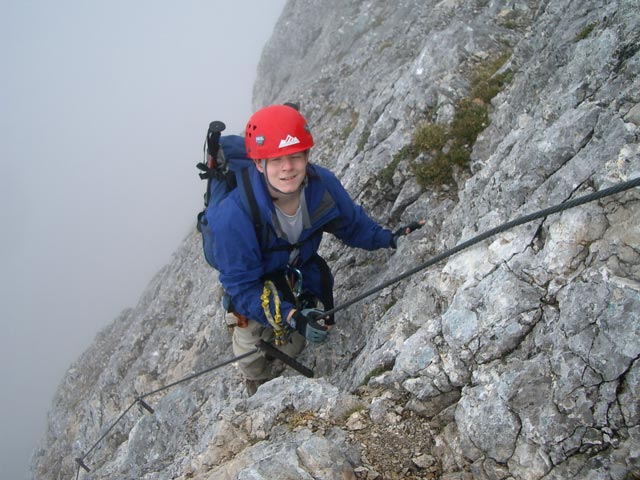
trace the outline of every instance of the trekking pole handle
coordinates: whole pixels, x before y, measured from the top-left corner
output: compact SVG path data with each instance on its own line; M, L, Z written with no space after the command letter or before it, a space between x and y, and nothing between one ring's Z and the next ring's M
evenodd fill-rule
M209 124L207 135L207 150L209 155L215 159L219 145L219 140L221 133L226 129L226 125L220 121L214 121Z

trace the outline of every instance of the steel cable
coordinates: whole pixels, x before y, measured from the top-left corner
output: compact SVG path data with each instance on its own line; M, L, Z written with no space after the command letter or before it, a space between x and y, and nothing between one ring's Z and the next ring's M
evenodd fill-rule
M566 201L562 203L515 219L500 225L459 244L452 248L407 271L400 275L389 280L324 313L330 315L346 308L381 290L439 262L490 237L520 225L587 203L636 187L640 185L640 177L620 183L608 188Z

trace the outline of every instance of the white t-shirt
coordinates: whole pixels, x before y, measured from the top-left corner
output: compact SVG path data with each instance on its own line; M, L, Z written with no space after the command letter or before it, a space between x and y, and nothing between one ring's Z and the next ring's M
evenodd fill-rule
M276 214L281 228L290 244L294 244L298 242L303 228L303 207L306 199L305 199L304 192L301 196L300 204L294 215L288 215L283 212L276 206ZM290 263L293 263L299 252L299 249L296 249L291 252L290 259Z

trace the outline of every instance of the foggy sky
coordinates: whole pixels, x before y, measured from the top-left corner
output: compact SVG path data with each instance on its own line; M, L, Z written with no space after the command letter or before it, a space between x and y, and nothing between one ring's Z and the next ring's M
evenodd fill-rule
M194 225L201 203L205 184L198 179L195 164L201 160L205 130L210 120L224 120L230 133L240 133L251 112L251 95L258 59L284 5L285 0L135 0L86 1L80 0L0 0L0 246L1 276L0 358L1 378L0 472L6 479L26 479L29 458L44 432L46 414L55 389L67 368L90 344L94 336L126 307L134 306L148 281L165 264Z

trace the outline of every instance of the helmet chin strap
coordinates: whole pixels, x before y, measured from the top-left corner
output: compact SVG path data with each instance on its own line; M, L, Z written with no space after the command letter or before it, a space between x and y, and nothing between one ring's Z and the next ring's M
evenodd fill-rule
M299 188L292 192L284 192L273 186L269 180L267 173L267 169L266 165L267 161L262 158L261 163L263 170L265 179L268 186L275 191L283 195L292 195L296 194L300 192L304 186L306 182L306 172L305 174L305 178L301 184L300 184ZM278 199L273 199L276 200Z

